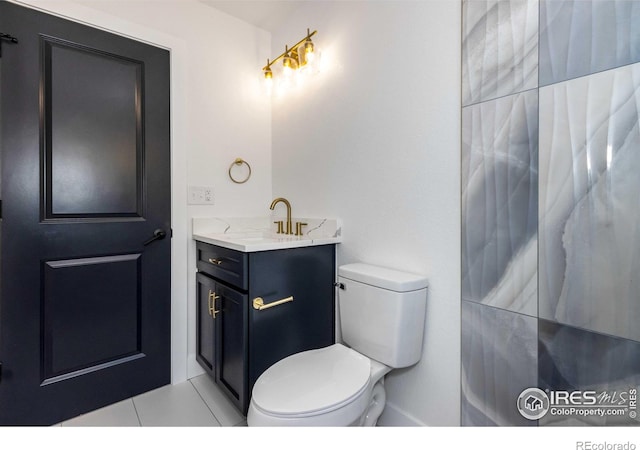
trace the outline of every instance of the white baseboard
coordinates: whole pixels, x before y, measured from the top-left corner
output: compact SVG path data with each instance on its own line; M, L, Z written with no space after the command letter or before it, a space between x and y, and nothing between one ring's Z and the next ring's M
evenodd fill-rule
M377 423L377 426L382 427L422 427L426 425L407 413L403 411L394 405L387 402L384 410Z

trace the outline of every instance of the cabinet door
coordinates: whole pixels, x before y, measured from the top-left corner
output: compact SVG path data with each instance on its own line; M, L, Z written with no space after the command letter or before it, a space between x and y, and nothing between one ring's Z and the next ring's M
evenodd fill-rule
M246 415L248 405L246 365L247 347L247 295L217 282L215 294L220 297L216 304L220 310L216 315L215 322L218 359L216 367L215 378L220 388L226 391L235 402L238 408Z
M209 374L213 376L215 372L216 363L215 332L215 324L211 309L216 290L216 284L212 279L200 273L196 274L197 282L197 310L196 333L197 346L196 353L196 358L199 363Z
M251 253L249 262L250 280L249 303L249 328L250 332L249 359L249 390L261 373L274 363L294 353L327 346L334 343L335 261L335 246L321 246ZM293 301L261 310L253 309L252 302L257 297L261 297L266 305L293 296Z

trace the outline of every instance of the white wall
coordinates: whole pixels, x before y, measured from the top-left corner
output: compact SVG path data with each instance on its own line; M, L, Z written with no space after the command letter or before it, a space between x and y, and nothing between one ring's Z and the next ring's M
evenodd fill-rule
M422 362L413 367L394 372L387 377L388 405L380 424L459 425L460 347L460 121L461 1L439 1L347 2L307 1L272 36L272 58L303 37L307 27L319 30L314 42L322 49L323 70L304 85L272 100L273 194L290 199L296 217L339 217L343 219L344 242L339 246L339 264L361 261L426 274L430 283Z
M191 218L198 216L253 216L266 214L271 200L271 129L270 102L260 90L260 68L271 44L269 33L192 0L146 1L142 0L110 1L23 0L16 2L158 45L171 50L172 158L172 226L174 233L172 244L172 382L179 382L203 372L195 361L195 245L191 239ZM214 186L217 203L213 206L187 206L187 184ZM228 167L236 157L241 157L252 163L253 175L250 181L242 185L232 184L227 175Z

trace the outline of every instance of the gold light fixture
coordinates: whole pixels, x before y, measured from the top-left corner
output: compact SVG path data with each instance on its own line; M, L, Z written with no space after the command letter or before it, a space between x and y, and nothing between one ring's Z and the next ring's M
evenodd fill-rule
M307 36L302 39L290 48L285 45L285 51L277 57L272 60L267 59L267 65L263 67L264 78L268 81L272 80L273 76L272 65L280 60L283 62L283 74L288 77L297 70L304 67L313 60L314 56L315 48L313 43L311 37L315 35L317 31L310 32L307 28Z
M271 69L269 60L268 58L268 63L265 69L264 70L264 77L269 80L273 78L273 74Z

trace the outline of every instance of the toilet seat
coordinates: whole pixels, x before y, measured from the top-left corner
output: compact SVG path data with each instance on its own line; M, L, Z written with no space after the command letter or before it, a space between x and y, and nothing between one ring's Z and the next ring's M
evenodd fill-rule
M370 387L371 361L366 357L351 349L340 344L335 344L328 347L294 354L278 362L265 371L258 379L253 388L251 404L262 413L277 417L305 417L325 414L355 402Z

